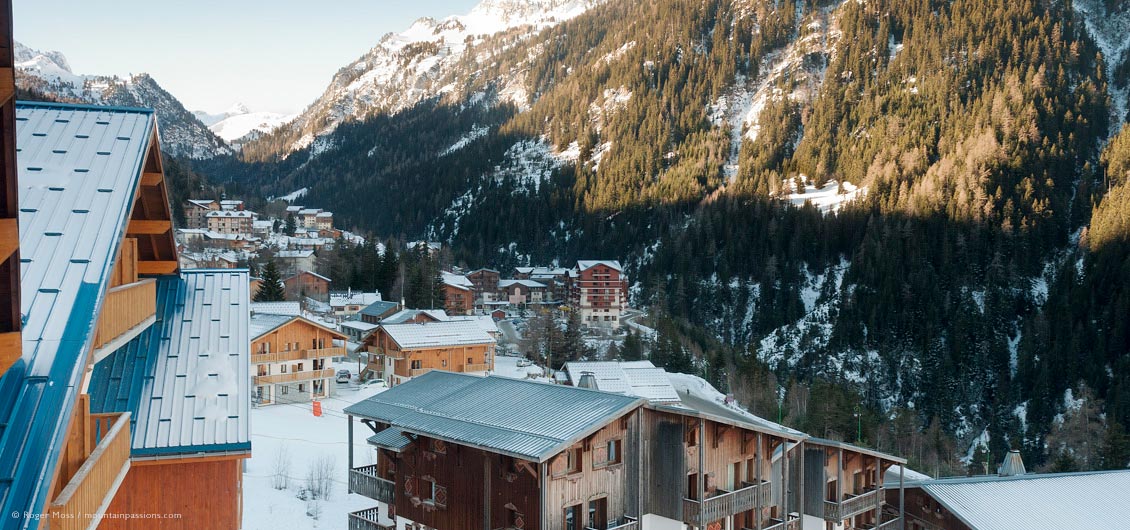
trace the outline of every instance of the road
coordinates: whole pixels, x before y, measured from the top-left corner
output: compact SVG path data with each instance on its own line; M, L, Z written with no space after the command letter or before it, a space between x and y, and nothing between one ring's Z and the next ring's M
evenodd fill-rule
M497 324L505 339L505 341L513 345L515 349L517 348L520 343L521 337L510 320L500 320Z

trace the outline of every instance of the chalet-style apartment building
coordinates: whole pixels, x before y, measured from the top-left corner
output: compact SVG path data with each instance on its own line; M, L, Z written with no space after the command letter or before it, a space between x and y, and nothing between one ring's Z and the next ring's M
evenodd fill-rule
M876 478L904 460L850 445L811 438L802 433L743 414L695 408L693 404L654 402L632 395L521 380L433 371L346 408L351 428L371 429L372 454L355 455L351 444L349 490L380 502L378 507L349 514L351 530L384 530L411 525L442 530L467 529L682 529L898 529L902 522L900 504L887 504L886 491L899 488Z
M0 312L0 506L5 514L4 528L202 528L235 529L241 525L241 460L250 456L249 404L248 271L179 269L154 113L148 109L12 102L12 52L10 3L0 1L0 93L2 97L0 163L0 270L4 294ZM136 513L181 514L176 518L139 520L111 516Z
M251 315L251 358L254 391L253 396L257 403L262 404L306 402L331 397L335 382L335 372L330 362L333 357L344 357L346 353L345 343L346 335L300 316L259 313ZM334 344L335 339L343 345L338 346Z
M472 320L448 320L442 311L432 312L408 310L385 318L383 322L364 339L361 349L368 353L367 371L384 380L391 387L434 370L443 370L465 373L482 373L493 370L496 339L483 329L479 322Z
M619 328L621 312L627 307L628 282L619 261L610 261L582 260L572 269L568 271L566 282L570 306L581 314L583 323L590 326Z
M474 289L474 284L465 276L442 271L443 288L445 297L445 309L448 314L455 315L469 315L473 312L475 298Z

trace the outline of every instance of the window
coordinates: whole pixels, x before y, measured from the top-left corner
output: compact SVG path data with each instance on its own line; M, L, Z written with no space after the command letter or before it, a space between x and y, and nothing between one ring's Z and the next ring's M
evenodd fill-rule
M260 400L262 400L263 396L263 387L261 386L257 386L256 389L256 398Z
M573 505L565 508L564 526L565 530L581 530L580 516L581 506L579 505Z
M284 374L288 372L288 365L284 364L283 363L280 367L280 373L282 373Z
M422 361L418 360L413 360L410 365L411 369L421 369L422 367Z
M301 383L299 383L298 386L298 392L300 393L304 393L305 391L305 384Z
M446 367L447 365L447 361L448 360L444 359L442 360L441 361L441 367Z
M278 388L280 388L280 392L278 392L282 395L288 394L289 386L287 385L283 385Z
M269 365L263 364L259 364L257 370L258 368L258 375L261 376L265 376L269 375Z
M588 527L592 528L601 529L607 528L607 511L606 507L607 503L607 498L594 499L588 503Z
M607 457L607 463L611 465L614 464L619 464L621 461L621 443L619 439L615 439L613 440L609 440L606 445Z
M304 370L304 363L298 363L295 370L296 372L300 372Z
M575 473L581 471L582 454L580 449L571 449L566 452L566 473Z

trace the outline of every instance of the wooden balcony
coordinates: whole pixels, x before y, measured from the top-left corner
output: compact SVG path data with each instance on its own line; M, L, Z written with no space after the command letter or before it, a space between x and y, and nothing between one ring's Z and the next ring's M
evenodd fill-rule
M119 337L139 326L149 319L155 317L156 305L156 284L154 279L145 279L139 281L112 288L107 292L97 326L94 350L101 349Z
M251 356L251 363L255 364L264 363L273 363L316 359L341 356L347 355L345 347L334 347L330 348L299 350L294 350L264 353L253 353Z
M764 481L759 484L743 482L743 487L734 491L718 490L718 493L702 502L685 498L683 502L683 521L688 524L702 528L708 523L716 521L762 506L768 506L771 502L771 486L769 482Z
M409 377L417 377L425 374L433 370L432 368L423 368L419 369L410 369L410 373Z
M763 530L801 530L801 520L799 514L793 513L788 516L788 521L777 519L771 519L764 523ZM750 529L742 529L746 530Z
M371 499L390 504L394 503L395 486L394 482L378 477L378 465L371 465L350 469L349 484L349 491L365 496Z
M130 468L130 416L128 412L117 414L87 414L83 411L80 420L72 425L86 425L85 430L68 449L68 453L80 446L90 449L80 467L69 478L66 484L49 506L51 530L71 530L86 529L94 518L100 516L109 505ZM79 455L86 451L79 449ZM67 477L60 475L61 480Z
M334 369L329 368L321 370L310 370L298 372L280 374L259 376L255 376L254 381L254 385L275 384L308 381L318 379L332 378L335 374Z
M468 364L463 366L463 372L487 372L490 368L489 364L484 363L482 364Z
M874 511L880 507L883 499L880 489L873 489L858 495L845 495L845 499L839 502L825 501L824 506L824 520L829 521L838 522L843 520L868 511Z
M639 524L637 519L629 516L625 516L620 520L609 522L606 528L595 528L588 525L585 530L638 530Z
M350 530L395 530L395 525L385 525L379 522L379 508L374 507L368 509L350 513L348 528Z

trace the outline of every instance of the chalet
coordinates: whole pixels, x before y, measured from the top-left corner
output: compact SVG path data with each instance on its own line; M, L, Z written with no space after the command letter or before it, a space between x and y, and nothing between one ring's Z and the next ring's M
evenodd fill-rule
M556 301L564 300L566 292L566 286L569 269L552 267L517 267L515 270L514 279L518 279L533 280L546 285L549 295L549 299Z
M501 333L495 320L490 315L456 315L447 317L447 321L466 321L475 323L486 333L496 340L500 338Z
M318 214L322 213L322 209L305 208L298 211L295 217L296 222L296 226L308 229L317 229L317 218Z
M365 341L362 346L369 355L368 370L379 375L391 387L433 370L446 370L456 372L486 372L493 369L494 355L496 341L475 322L441 322L393 324L382 323Z
M244 201L240 200L232 200L224 199L219 202L220 208L223 211L244 211Z
M499 282L499 288L503 295L503 299L512 305L540 304L549 301L548 288L545 284L531 280L503 280Z
M626 309L628 288L627 279L618 261L603 261L583 260L578 262L575 268L569 271L566 281L570 307L580 312L584 325L619 328L621 312Z
M454 274L447 272L443 272L442 276L445 299L445 308L448 313L454 315L469 315L473 312L474 298L474 284L465 276Z
M261 404L306 402L316 399L327 398L332 395L335 372L327 361L334 357L343 357L346 353L344 345L334 346L335 340L344 342L348 338L341 333L300 316L253 314L250 322L251 350L250 361L254 377L255 399Z
M470 272L465 275L471 283L473 287L474 300L473 305L475 309L484 309L493 302L497 302L500 297L500 292L498 286L501 279L499 271L485 268L481 268Z
M329 291L332 280L324 276L308 271L301 271L283 280L287 300L300 301L305 298L309 298L322 302L328 302L329 298Z
M205 214L207 230L220 234L235 235L242 235L251 236L253 233L252 224L254 220L254 214L248 211L224 210L219 211L210 211Z
M380 325L366 322L359 320L348 320L340 323L341 332L347 336L349 341L359 343L365 340L368 335L374 331Z
M190 229L207 229L207 219L206 215L210 212L215 211L219 209L219 204L216 200L206 199L202 200L198 199L189 199L184 204L184 210L186 223L186 227Z
M316 264L316 258L313 250L283 250L276 253L276 259L279 263L280 269L284 274L296 274L301 271L312 270Z
M371 304L362 309L358 314L361 321L373 324L379 324L383 319L400 311L400 304L390 301L379 301Z
M417 525L440 529L498 528L635 530L649 528L799 530L804 522L801 512L806 496L806 435L751 416L655 402L621 393L495 377L482 378L434 370L408 382L346 408L352 430L355 417L374 434L367 439L377 455L373 465L355 467L351 451L349 490L380 502L377 507L349 514L350 529L378 529ZM814 520L812 528L826 528L825 521Z
M252 222L252 232L254 236L261 238L267 238L274 230L274 222L270 220L256 220Z
M349 291L345 292L330 293L329 298L329 304L334 315L338 317L351 317L357 314L363 309L376 302L381 301L382 298L380 292L372 292L370 293Z
M1000 474L957 478L933 479L926 477L905 484L905 530L990 530L1020 528L1123 528L1130 527L1130 478L1130 470L1067 473L1025 474L1021 466L1019 473L1012 474L1005 471L1003 466ZM892 488L888 493L888 504L899 503ZM1019 454L1011 454L1005 459L1019 459Z
M805 443L802 472L804 477L803 512L806 520L813 519L844 528L896 528L899 523L898 514L884 509L886 499L890 493L884 479L886 471L897 464L906 462L882 453L826 439L810 438Z
M403 309L393 314L388 316L381 320L381 324L409 324L407 323L420 324L434 322L444 322L452 320L444 310Z
M356 417L375 433L368 440L377 453L376 464L354 468L354 445L349 443L350 491L384 503L384 517L377 508L349 514L351 529L399 528L412 522L438 529L554 529L611 528L618 522L630 523L639 512L639 453L634 450L641 427L641 399L589 390L496 377L483 377L435 371L345 408L350 420L350 441Z
M107 517L100 528L239 528L242 491L238 462L248 454L246 379L239 376L247 351L247 271L180 271L154 111L143 109L45 103L11 105L10 82L0 84L6 112L1 112L4 186L0 187L0 267L7 290L0 314L0 426L0 504L7 513L49 514L47 518L9 517L4 528L29 529L64 520L87 522L104 514L180 513L182 518L158 522ZM175 429L165 422L161 437L150 435L156 424L145 411L154 400L168 404ZM181 384L158 391L153 385L114 385L112 381L169 381L174 378ZM19 257L11 240L13 203L19 206ZM221 429L189 430L195 416L206 417ZM10 25L0 25L0 44L11 50ZM17 284L9 258L20 259L22 272ZM11 323L12 309L24 316L21 329ZM182 315L188 310L201 317L190 326ZM0 8L10 21L10 5L5 1ZM0 74L11 76L10 62Z
M315 228L320 231L333 229L333 212L323 211L315 215Z

